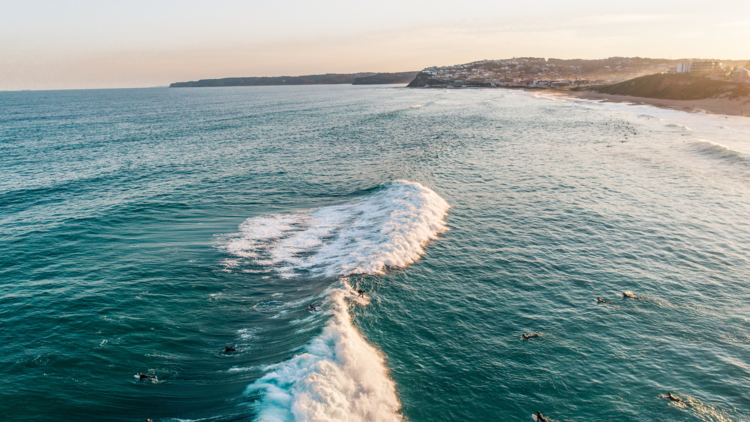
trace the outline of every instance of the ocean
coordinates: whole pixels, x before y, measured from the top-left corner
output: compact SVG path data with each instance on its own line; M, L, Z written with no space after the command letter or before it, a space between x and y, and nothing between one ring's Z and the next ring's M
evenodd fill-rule
M7 421L465 421L528 421L538 411L553 421L750 421L750 282L750 119L623 104L591 102L502 89L414 90L391 86L301 86L178 89L0 92L0 416ZM671 391L680 401L662 398ZM157 378L136 379L138 372Z

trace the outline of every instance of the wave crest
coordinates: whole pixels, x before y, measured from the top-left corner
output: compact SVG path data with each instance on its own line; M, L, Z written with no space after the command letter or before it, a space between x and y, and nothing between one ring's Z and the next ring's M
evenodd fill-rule
M347 204L325 207L298 214L254 217L245 221L240 227L241 232L230 240L225 246L226 250L240 258L253 258L256 264L274 267L282 276L291 277L307 272L317 275L330 276L354 274L373 274L382 272L386 267L404 267L414 262L424 253L423 245L447 229L444 219L449 207L446 201L433 191L418 183L399 180L391 183L385 188L364 199Z
M363 339L351 322L345 297L354 293L348 286L332 294L332 317L321 335L314 339L303 354L298 355L288 361L269 367L270 372L247 388L246 394L262 393L262 398L255 404L259 421L399 421L403 418L399 415L400 403L396 395L395 384L388 375L384 359L377 350Z
M450 205L432 190L418 183L398 180L365 198L346 204L321 208L297 214L255 217L247 220L240 226L241 232L229 240L225 249L240 258L251 260L256 264L269 265L283 276L298 276L306 272L313 275L341 276L341 286L330 290L330 317L323 332L306 347L305 352L289 360L266 368L267 374L246 388L246 394L261 396L253 405L259 421L401 421L400 406L394 383L389 376L384 357L364 339L352 323L348 308L351 301L367 307L370 298L360 297L349 285L346 274L378 274L388 267L404 267L416 261L424 252L425 244L447 230L445 218Z
M704 155L714 158L724 160L731 163L737 163L746 164L750 163L750 157L738 151L732 149L722 144L707 140L699 140L690 144L695 151Z

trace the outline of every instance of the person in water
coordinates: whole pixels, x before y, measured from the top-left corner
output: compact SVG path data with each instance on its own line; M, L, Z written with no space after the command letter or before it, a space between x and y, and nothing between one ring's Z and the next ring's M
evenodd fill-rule
M314 304L310 304L308 309L311 311L318 311L318 307L317 309Z
M230 346L226 346L224 352L225 353L235 352L237 351L236 348Z
M549 420L543 416L540 412L541 411L537 411L536 418L537 416L537 421L542 422L549 422Z
M673 401L677 402L681 402L682 400L678 397L674 396L671 392L668 392L667 396L665 397Z
M143 374L139 372L137 375L138 375L140 379L153 379L157 377L155 376Z
M611 304L611 302L609 302L598 297L597 296L597 301L598 303Z
M536 333L532 333L530 334L522 334L522 336L524 339L528 339L533 338L540 337L540 334Z
M361 289L357 291L359 296L360 297L364 297L365 293L365 290L361 290Z

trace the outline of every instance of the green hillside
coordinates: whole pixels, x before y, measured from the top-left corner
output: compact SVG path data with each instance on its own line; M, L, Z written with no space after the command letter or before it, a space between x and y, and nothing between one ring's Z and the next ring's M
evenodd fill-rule
M744 97L750 98L750 85L739 83L715 80L705 77L686 74L654 74L640 77L619 83L591 88L591 90L602 93L616 95L622 95L651 98L678 100L694 100L712 98L719 98L738 99Z

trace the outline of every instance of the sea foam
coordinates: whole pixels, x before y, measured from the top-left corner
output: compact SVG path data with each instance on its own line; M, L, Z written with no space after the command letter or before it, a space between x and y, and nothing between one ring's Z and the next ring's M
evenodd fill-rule
M391 183L385 188L363 199L346 204L324 207L298 214L262 216L248 219L240 227L240 232L226 243L225 249L238 257L251 259L254 263L273 267L281 276L292 277L307 273L314 275L327 276L380 273L387 267L401 267L411 264L423 254L424 244L446 230L444 218L449 207L446 201L433 191L420 184L399 180Z
M433 191L415 182L396 181L365 198L346 204L320 208L303 213L251 218L241 225L241 234L228 241L227 250L239 257L247 257L255 262L273 266L282 276L293 277L305 273L323 276L340 276L340 284L329 290L331 316L322 334L314 339L302 353L289 360L266 368L267 374L246 388L246 394L259 397L254 404L259 421L402 421L395 385L389 376L384 357L362 337L352 323L349 311L350 302L366 307L370 298L360 296L349 286L346 274L378 274L388 267L403 267L416 261L424 252L424 245L446 230L445 217L449 207L446 201Z
M261 398L256 404L258 421L397 421L402 419L398 412L400 407L393 382L388 375L384 359L377 350L366 342L352 324L344 289L332 293L332 316L322 334L313 340L306 348L305 353L296 356L290 360L267 368L268 373L247 388L247 394L260 394Z

